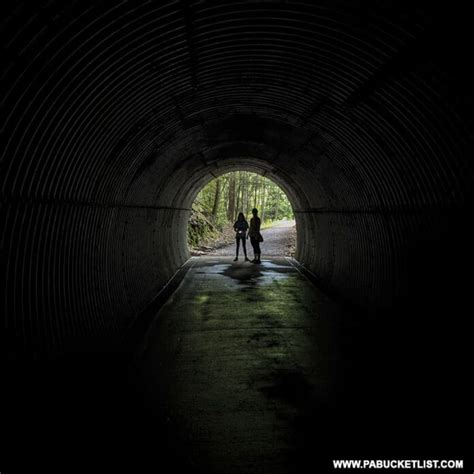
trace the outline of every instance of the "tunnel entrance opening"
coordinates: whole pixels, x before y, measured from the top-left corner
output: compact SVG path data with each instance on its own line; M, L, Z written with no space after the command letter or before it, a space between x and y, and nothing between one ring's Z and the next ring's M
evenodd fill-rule
M234 255L236 243L236 223L239 219L239 215L243 213L244 227L250 226L253 215L252 211L257 208L261 226L261 233L264 239L264 255L281 256L294 256L296 248L296 226L293 208L284 190L276 183L262 174L246 170L235 170L216 176L205 184L197 194L192 205L187 230L187 243L190 254L195 256L208 254L226 256ZM247 253L251 242L247 237L249 229L244 232Z

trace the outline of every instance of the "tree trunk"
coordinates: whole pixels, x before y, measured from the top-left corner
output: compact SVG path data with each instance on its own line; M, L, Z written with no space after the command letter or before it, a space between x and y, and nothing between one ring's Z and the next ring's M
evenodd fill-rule
M243 204L243 208L242 212L246 215L248 214L248 205L249 191L248 187L249 187L247 172L244 172L243 175Z
M259 186L260 184L259 179L259 175L257 175L255 176L254 187L254 206L252 207L258 208L258 202Z
M266 191L266 187L265 180L263 180L262 187L262 191L263 197L262 195L261 210L261 222L263 223L265 218L265 214L266 196L267 192Z
M274 220L278 220L279 202L279 196L277 193L276 196L274 210Z
M214 222L216 221L218 209L219 207L219 203L221 192L221 182L219 178L217 178L216 181L216 185L214 197L214 202L212 210L212 214Z
M233 172L230 176L228 195L228 199L227 216L229 222L234 222L236 210L236 176Z
M242 177L241 172L238 172L239 182L237 193L236 213L239 212L240 212L242 204Z

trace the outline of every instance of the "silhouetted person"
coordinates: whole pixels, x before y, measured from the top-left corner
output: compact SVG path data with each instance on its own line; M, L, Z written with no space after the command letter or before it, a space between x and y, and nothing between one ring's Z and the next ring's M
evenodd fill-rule
M238 214L238 218L234 225L234 230L236 233L236 256L234 262L238 260L240 242L242 242L242 246L245 258L245 261L249 261L248 257L247 259L246 244L247 230L249 229L249 225L245 219L244 215L242 212Z
M248 235L249 235L251 243L254 253L254 258L252 261L252 263L260 264L261 262L260 256L261 258L260 242L263 242L263 239L260 233L260 229L261 221L258 215L258 211L255 207L252 211L253 216L250 221L250 226Z

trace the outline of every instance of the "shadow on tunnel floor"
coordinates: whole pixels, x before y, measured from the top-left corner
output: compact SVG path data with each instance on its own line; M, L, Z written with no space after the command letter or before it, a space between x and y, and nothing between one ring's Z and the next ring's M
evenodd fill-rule
M351 319L343 320L336 333L342 353L342 362L336 365L338 383L329 397L322 399L314 396L312 389L298 372L276 372L263 391L266 397L286 403L294 408L294 416L291 420L293 443L298 448L283 455L284 465L273 471L267 466L244 466L239 472L307 472L309 467L316 472L332 472L332 459L464 459L468 464L469 440L465 433L471 416L469 383L471 378L467 354L470 333L451 323L465 314L460 304L441 297L431 302L426 299L434 287L435 276L412 302L410 306L404 303L376 317L358 313ZM184 442L180 429L145 401L146 382L141 372L121 353L78 354L47 361L12 361L4 373L4 385L9 388L6 403L5 430L8 434L4 460L10 472L25 472L26 468L47 468L49 472L91 471L111 472L116 469L138 472L228 472L224 466L212 466L203 454L198 460L189 454L191 447ZM243 266L223 263L217 270L239 284L261 278L266 266ZM467 284L456 287L458 291L468 291ZM282 267L277 272L289 271Z
M133 369L116 366L113 360L98 357L89 361L67 361L24 367L21 374L10 375L8 383L15 384L15 401L10 400L4 428L9 436L3 461L9 472L25 472L26 468L48 468L48 472L75 472L85 469L89 472L112 472L117 469L133 472L175 472L181 469L189 473L228 472L225 468L212 470L204 457L197 461L188 455L189 446L182 442L181 432L143 403L143 381ZM286 454L285 469L273 472L307 472L308 466L318 472L331 472L332 459L465 459L470 445L464 433L467 416L468 401L460 399L455 387L443 386L443 381L436 379L426 385L420 373L418 383L394 372L383 358L375 361L372 353L370 368L346 368L346 383L342 392L323 402L312 398L304 380L296 374L278 374L266 394L269 398L282 399L296 408L292 433L299 448ZM256 466L248 466L239 472L269 472ZM365 352L360 358L354 358L352 364L369 361Z
M89 473L100 467L104 473L126 466L134 472L148 472L150 465L160 469L152 472L175 472L178 468L190 472L228 472L210 469L204 457L198 464L186 454L189 447L183 443L180 431L143 402L143 378L132 368L118 365L114 359L97 354L86 361L82 358L43 363L17 365L5 381L14 397L3 405L8 407L4 427L9 436L3 461L11 472L24 472L25 467L48 468L48 472L63 472L66 465L69 472L86 468ZM463 393L460 384L470 377L456 370L449 379L444 378L447 372L442 366L438 377L435 372L415 364L400 352L389 357L380 348L381 344L369 343L376 335L361 326L357 334L358 344L348 342L345 350L352 355L343 371L344 383L330 399L323 401L312 399L309 388L298 374L276 374L266 393L267 397L283 400L295 407L292 435L299 448L287 454L285 472L306 472L308 465L320 472L330 472L331 459L383 459L396 457L422 459L465 459L469 448L465 430L469 415L467 393ZM266 472L255 466L240 472Z

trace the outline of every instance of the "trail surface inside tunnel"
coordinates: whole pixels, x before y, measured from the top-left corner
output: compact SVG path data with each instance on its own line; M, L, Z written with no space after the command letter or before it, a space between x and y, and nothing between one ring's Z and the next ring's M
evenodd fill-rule
M146 398L156 420L167 426L169 447L186 467L205 472L290 472L302 450L313 411L322 409L331 390L337 358L331 338L331 326L335 324L341 312L340 308L319 291L285 258L266 259L261 265L232 261L231 257L198 257L179 288L158 315L148 337L147 346L140 363L145 379Z

